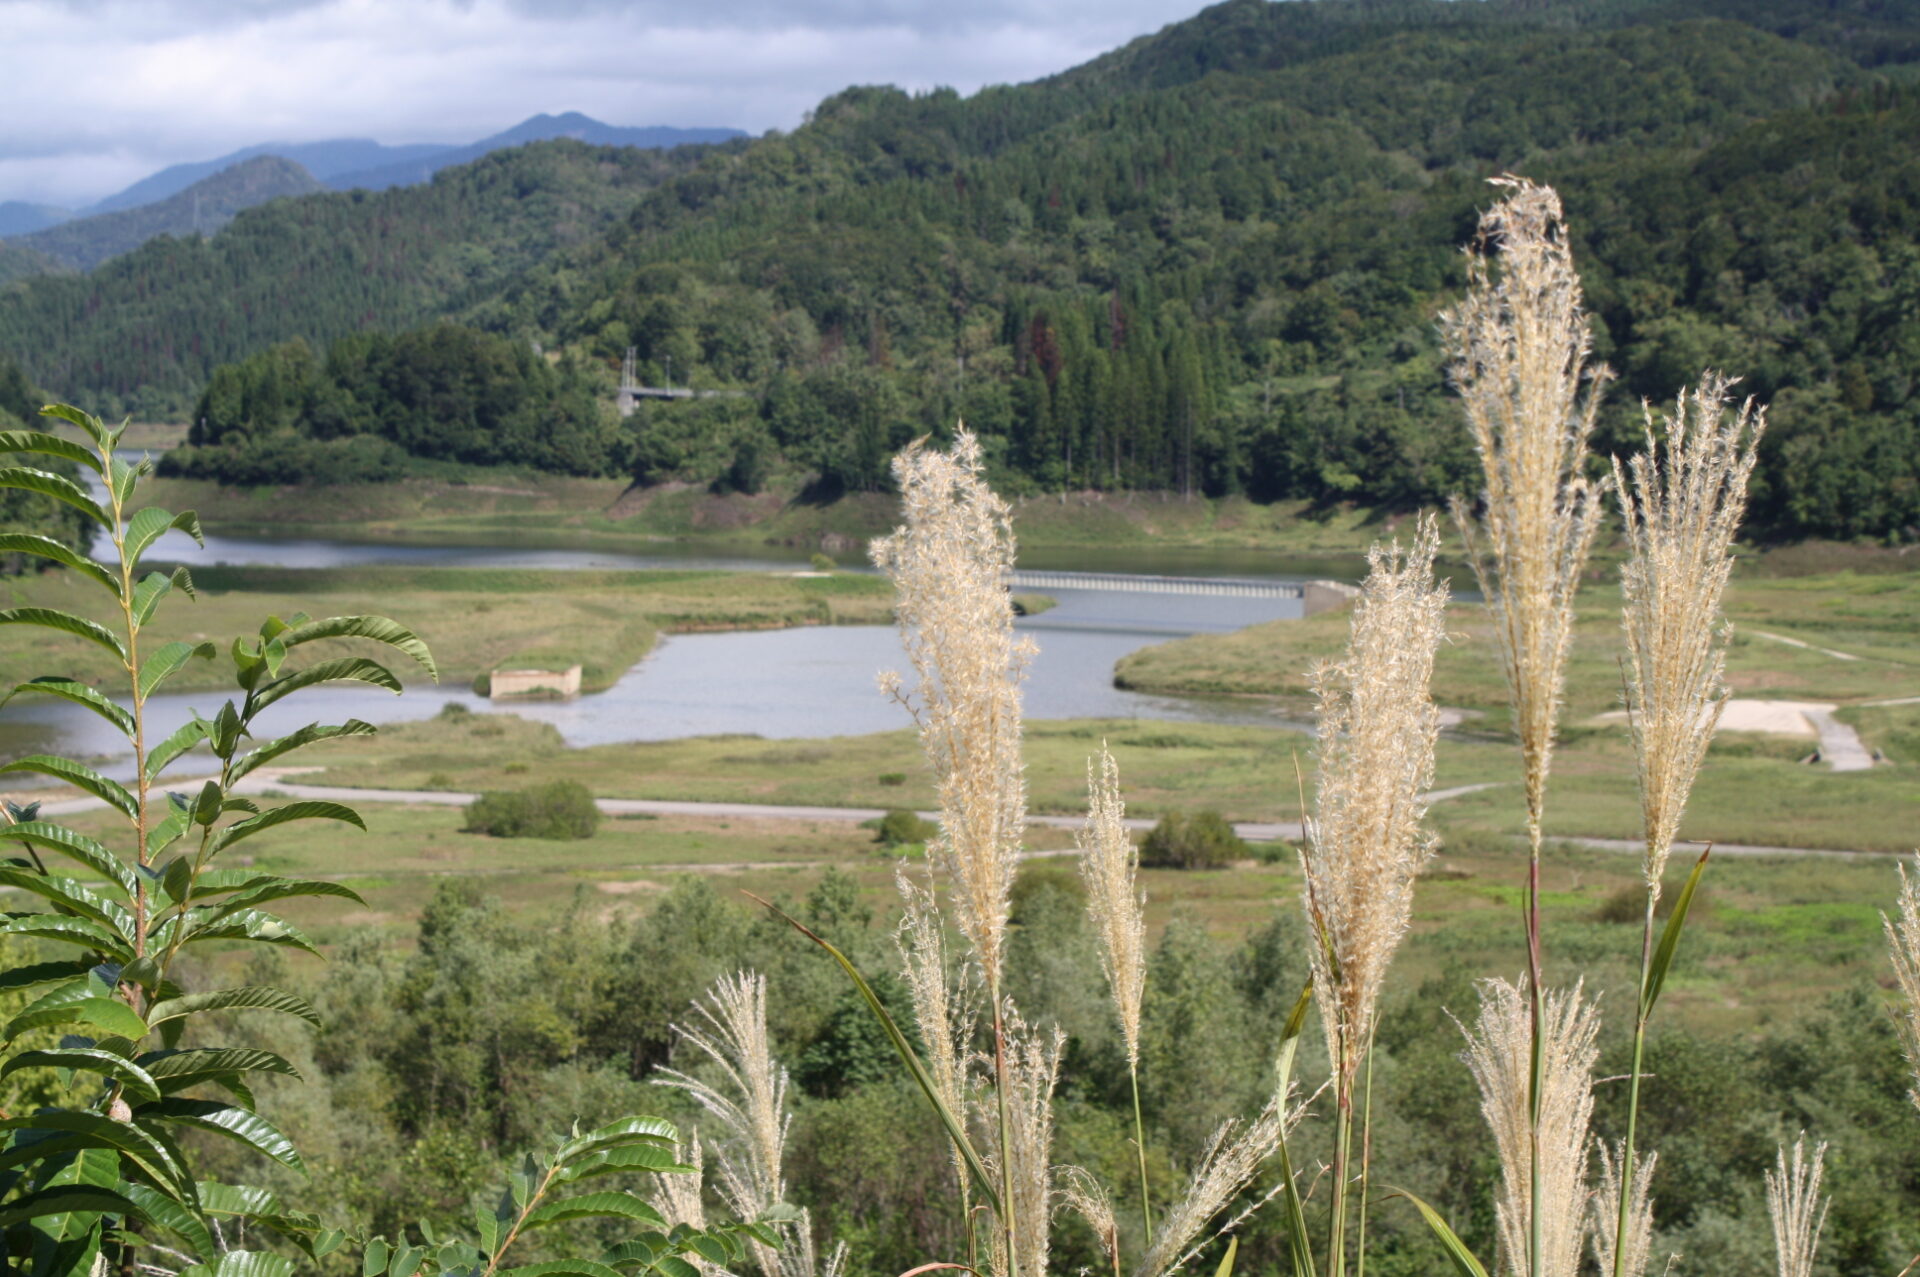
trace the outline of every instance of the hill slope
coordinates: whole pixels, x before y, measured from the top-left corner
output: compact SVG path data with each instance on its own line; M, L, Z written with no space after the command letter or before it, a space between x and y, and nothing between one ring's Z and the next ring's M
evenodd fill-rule
M574 111L558 115L539 114L508 130L464 147L448 147L429 153L341 171L327 175L327 185L339 190L362 188L376 190L423 181L444 168L469 163L493 151L537 141L568 139L592 145L667 149L687 145L723 143L748 136L741 130L730 128L625 127L607 125Z
M477 306L513 274L563 247L593 240L649 186L694 162L691 153L594 148L562 140L498 152L470 165L438 174L430 184L384 191L310 195L244 211L211 240L158 238L86 275L25 280L0 289L0 351L14 353L31 376L57 394L83 400L106 411L179 412L189 405L214 366L292 337L330 340L361 329L401 327L456 308Z
M291 161L323 181L345 172L418 159L454 149L450 145L434 144L385 145L369 139L332 139L309 143L268 143L248 147L209 161L181 163L169 166L88 207L82 215L126 210L166 199L201 181L260 156L275 156Z
M326 188L301 166L281 157L264 155L246 161L204 179L163 200L133 208L72 219L51 228L14 238L13 245L38 253L63 266L84 271L133 250L157 236L213 235L240 211L286 197L310 194Z

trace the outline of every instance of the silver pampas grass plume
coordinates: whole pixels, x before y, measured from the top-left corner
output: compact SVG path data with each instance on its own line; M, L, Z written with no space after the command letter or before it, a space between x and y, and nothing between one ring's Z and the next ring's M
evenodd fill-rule
M951 883L956 923L969 942L995 996L1000 987L1011 885L1027 819L1021 756L1021 683L1032 648L1014 635L1007 589L1016 553L1009 508L985 483L978 439L963 429L946 453L915 442L896 457L892 469L902 493L904 524L872 545L872 560L896 584L898 625L918 684L904 691L898 675L882 676L882 687L912 710L935 780L944 832L929 850Z
M1591 1070L1597 1058L1598 1014L1578 986L1565 992L1543 991L1540 1043L1542 1092L1537 1175L1529 1107L1532 1041L1531 1013L1527 994L1506 980L1483 981L1479 1018L1467 1035L1466 1059L1482 1096L1482 1111L1495 1138L1504 1175L1496 1201L1497 1232L1508 1270L1520 1277L1577 1277L1586 1226L1588 1130L1592 1107ZM1534 1216L1533 1185L1539 1185L1538 1222L1540 1238L1538 1271L1532 1270L1530 1230Z
M1726 632L1720 612L1733 561L1729 552L1742 517L1765 414L1751 399L1734 408L1726 401L1731 380L1709 372L1697 387L1678 396L1673 412L1656 421L1652 408L1644 408L1646 450L1626 463L1614 460L1616 487L1630 555L1622 570L1629 718L1635 749L1644 825L1644 871L1650 909L1660 894L1662 876L1696 777L1728 696L1724 681Z

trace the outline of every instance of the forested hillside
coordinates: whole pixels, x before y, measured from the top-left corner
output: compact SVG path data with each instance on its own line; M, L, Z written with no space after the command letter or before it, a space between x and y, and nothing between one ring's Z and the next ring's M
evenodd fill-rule
M567 246L596 237L648 187L696 163L700 147L665 152L554 141L498 152L418 186L383 191L318 194L245 211L213 239L158 239L85 275L26 280L0 291L0 352L14 356L38 382L62 397L81 399L109 413L177 414L190 406L214 367L295 337L324 342L362 329L398 329L490 298L511 275Z
M59 225L17 238L13 246L32 250L62 266L85 270L132 250L158 235L211 235L230 222L237 212L281 198L308 194L327 189L297 163L277 156L259 156L206 178L165 199L138 207L71 219Z
M647 404L605 463L642 477L753 485L773 457L829 493L882 486L891 449L963 416L983 434L1006 487L1142 487L1404 505L1433 500L1468 483L1468 453L1443 381L1432 317L1461 286L1457 250L1489 196L1483 178L1509 169L1561 186L1580 246L1602 354L1621 373L1605 428L1618 440L1636 427L1638 396L1666 397L1711 363L1776 405L1754 511L1763 534L1901 537L1920 524L1920 406L1909 372L1920 349L1920 176L1911 160L1920 23L1880 0L1370 2L1235 0L1050 80L962 96L855 87L828 100L795 132L664 161L607 197L624 212L609 229L522 239L515 254L457 243L470 223L506 240L486 163L439 178L456 208L418 236L411 204L354 222L337 196L244 216L209 247L147 249L86 279L35 281L0 294L0 342L62 392L182 408L212 365L297 334L323 344L359 327L394 327L443 315L599 363L606 398L622 353L635 346L644 376L750 392L736 399ZM389 255L366 244L375 225L414 248ZM288 268L271 251L288 237L313 245Z

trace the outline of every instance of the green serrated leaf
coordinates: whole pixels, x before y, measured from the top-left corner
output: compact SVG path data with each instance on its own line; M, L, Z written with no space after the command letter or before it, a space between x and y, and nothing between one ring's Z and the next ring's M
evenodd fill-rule
M186 1126L231 1138L292 1169L304 1169L304 1164L295 1146L279 1129L258 1114L214 1101L171 1097L141 1110L137 1120L146 1129L156 1120Z
M522 1222L522 1230L527 1231L555 1223L588 1218L624 1218L655 1227L665 1227L666 1221L650 1205L630 1193L618 1192L595 1192L547 1203L528 1213Z
M437 667L427 645L411 631L388 618L362 615L330 618L298 624L276 636L289 648L321 639L340 638L358 638L382 643L412 658L437 682Z
M31 1029L71 1023L89 1024L106 1032L136 1040L145 1036L148 1027L127 1004L103 991L97 981L84 979L59 987L41 996L10 1020L0 1032L0 1037L10 1042Z
M0 825L0 841L29 842L43 851L52 851L76 862L117 884L130 896L135 893L135 874L100 843L63 826L43 821L29 821L16 824Z
M113 436L99 419L73 406L61 403L44 405L39 411L42 416L65 421L77 427L98 445L105 447L113 441Z
M130 740L134 734L134 720L132 714L95 688L75 680L58 677L43 677L15 685L0 701L0 707L22 694L45 695L63 699L82 706L108 722Z
M147 1022L156 1027L167 1021L207 1011L224 1010L259 1009L276 1011L303 1019L317 1028L321 1022L309 1003L297 995L269 986L238 986L231 988L187 995L161 1002L150 1010Z
M0 488L11 488L38 493L62 502L79 510L99 526L111 528L112 517L94 501L83 488L63 476L35 468L22 466L0 467Z
M370 659L359 657L343 657L321 662L262 684L252 694L249 701L250 716L291 694L308 687L330 682L352 681L380 687L397 694L403 690L399 679L384 666Z
M76 787L108 803L130 819L136 814L136 802L122 785L75 761L56 756L37 754L15 760L0 767L0 773L23 772L45 775Z
M136 566L146 551L159 537L172 530L187 531L197 544L204 546L204 539L196 517L191 511L176 515L157 507L148 507L137 512L128 520L125 537L125 555L129 564Z
M110 1052L94 1048L64 1047L22 1052L0 1064L0 1078L21 1069L39 1067L68 1069L93 1073L121 1084L127 1094L137 1099L156 1100L160 1098L160 1089L154 1078L138 1065Z
M114 957L122 962L131 961L134 956L131 944L115 929L94 919L48 914L28 914L13 917L0 924L0 935L22 936L75 945Z
M165 767L206 739L207 729L205 722L196 718L177 729L149 751L145 771L150 781L158 777Z
M57 609L38 607L0 608L0 625L25 625L54 630L85 639L107 650L123 663L127 660L125 646L114 633L97 623Z
M102 472L101 459L91 449L60 436L37 430L0 430L0 453L35 454L54 456L86 466L97 474Z
M0 533L0 553L26 554L49 560L71 569L99 584L118 597L120 583L98 562L59 541L43 535L23 532Z
M0 1228L9 1228L20 1223L57 1214L80 1213L98 1213L144 1219L144 1213L139 1206L121 1193L85 1185L44 1189L34 1192L7 1208L0 1208Z
M235 762L229 776L235 783L260 766L306 745L326 740L375 734L376 729L368 723L355 719L336 726L311 724L285 736L258 747Z
M287 803L245 820L237 822L223 830L215 843L215 852L223 851L239 841L270 828L294 821L310 819L332 820L350 824L365 830L364 820L351 808L337 802L305 800Z
M209 641L194 643L174 640L158 648L142 663L139 678L140 695L143 699L149 697L193 658L210 659L217 655L217 646Z

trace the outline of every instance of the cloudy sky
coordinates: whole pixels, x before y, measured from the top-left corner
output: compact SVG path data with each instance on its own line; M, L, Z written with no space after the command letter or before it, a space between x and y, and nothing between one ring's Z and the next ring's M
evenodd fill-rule
M74 207L102 197L172 162L208 159L254 143L359 136L388 143L474 141L542 111L580 110L612 124L726 125L754 131L793 127L817 100L853 82L972 88L1052 73L1190 14L1203 0L495 0L0 0L0 199L42 200Z

